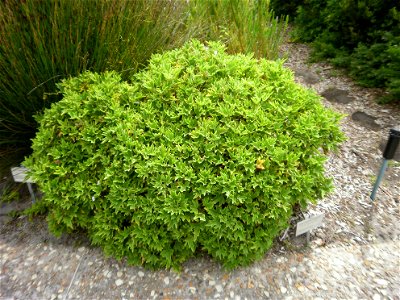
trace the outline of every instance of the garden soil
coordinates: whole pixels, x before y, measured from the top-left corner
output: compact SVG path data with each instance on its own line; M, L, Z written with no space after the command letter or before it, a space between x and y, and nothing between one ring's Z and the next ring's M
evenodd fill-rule
M0 215L0 299L302 299L306 298L319 299L400 299L400 162L391 161L375 201L371 201L369 196L382 160L380 146L388 135L389 129L400 125L400 107L393 105L380 106L373 100L383 92L381 90L361 88L326 63L307 64L309 50L306 46L298 44L286 44L283 50L289 54L285 64L295 72L297 81L324 96L324 105L345 114L341 127L347 137L337 153L331 153L326 164L326 173L334 179L335 190L306 212L293 217L293 227L277 239L276 244L262 259L247 267L243 267L230 271L203 254L184 263L180 272L165 270L153 271L127 265L125 261L118 261L104 256L100 249L91 247L84 234L65 235L58 239L49 234L44 218L38 217L31 222L25 217L12 217L4 215L15 204L2 204ZM300 219L324 213L323 225L311 232L310 244L306 245L304 236L294 237L294 226Z

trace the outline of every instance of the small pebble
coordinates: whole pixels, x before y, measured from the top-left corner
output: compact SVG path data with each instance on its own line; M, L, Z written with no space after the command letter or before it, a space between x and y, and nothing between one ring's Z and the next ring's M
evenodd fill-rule
M121 286L123 283L124 282L120 279L117 279L115 282L115 283L117 286Z
M382 286L386 286L390 283L389 282L383 279L379 278L373 280L378 284Z
M85 249L85 247L82 247L78 248L79 253L80 252L83 252Z
M305 287L304 286L299 284L300 285L296 285L297 289L301 292L304 292L305 291Z
M222 285L217 285L216 288L217 292L221 293L223 290L223 289Z
M169 285L170 281L169 282L169 277L165 277L164 279L164 283L167 285Z
M288 291L287 290L285 287L281 287L280 290L282 294L284 294Z
M117 272L117 277L121 277L123 273L121 272Z
M138 274L138 276L142 278L142 276L143 278L145 274L141 271L139 271Z
M210 286L214 286L215 285L215 281L214 280L210 280L209 283Z

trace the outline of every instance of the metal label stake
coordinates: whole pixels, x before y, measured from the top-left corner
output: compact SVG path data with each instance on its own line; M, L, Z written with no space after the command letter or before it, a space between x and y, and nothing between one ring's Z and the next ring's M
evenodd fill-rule
M383 153L383 161L376 181L370 197L372 201L375 200L377 191L382 180L386 169L388 165L388 161L393 158L398 147L400 140L400 130L395 129L391 129L389 133L389 138L385 149Z

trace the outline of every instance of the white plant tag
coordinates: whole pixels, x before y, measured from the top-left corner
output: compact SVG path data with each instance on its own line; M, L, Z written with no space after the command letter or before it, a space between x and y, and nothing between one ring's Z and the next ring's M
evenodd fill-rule
M297 223L296 232L296 236L298 236L305 233L310 231L322 225L322 221L324 216L324 214L318 214L320 215L316 215Z

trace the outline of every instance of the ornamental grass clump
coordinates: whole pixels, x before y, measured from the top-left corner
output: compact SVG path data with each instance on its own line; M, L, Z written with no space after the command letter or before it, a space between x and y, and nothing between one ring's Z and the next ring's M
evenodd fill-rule
M262 257L271 246L275 237L288 226L294 207L316 201L331 189L331 181L324 176L325 152L336 148L343 136L338 127L340 115L323 107L317 94L296 84L291 71L283 67L281 61L256 60L249 55L227 55L222 44L214 42L204 45L197 41L191 41L179 49L152 56L148 67L133 77L130 83L123 82L117 73L87 73L64 81L58 86L64 98L38 117L40 128L33 142L33 153L25 162L44 194L44 198L38 205L47 210L49 227L55 235L81 228L86 229L93 244L101 246L107 254L119 259L125 258L132 264L154 267L179 268L180 264L202 250L229 268L247 264Z

